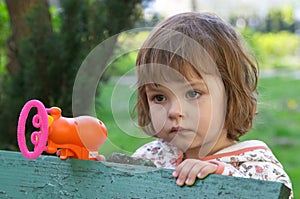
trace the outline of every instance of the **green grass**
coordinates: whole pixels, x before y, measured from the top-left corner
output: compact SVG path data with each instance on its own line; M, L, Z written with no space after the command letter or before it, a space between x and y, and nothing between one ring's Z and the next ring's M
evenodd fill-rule
M241 140L250 139L258 139L267 143L273 152L282 164L292 180L294 192L295 196L300 196L300 157L298 154L300 151L300 139L299 135L300 127L300 97L299 93L300 89L300 79L296 80L287 77L283 78L278 77L276 78L272 78L260 79L259 88L259 113L257 117L255 127L246 135Z
M286 78L268 78L260 79L259 86L259 111L254 128L246 135L241 140L256 139L266 142L280 161L291 178L294 190L296 196L300 196L300 156L296 154L300 151L300 140L299 136L300 126L300 97L299 92L300 80L297 80L285 77ZM100 152L106 156L114 152L119 152L129 154L133 153L138 147L153 139L145 136L143 132L134 126L130 118L130 110L133 106L135 97L134 89L129 84L118 84L115 82L111 82L100 86L101 90L101 96L97 99L100 105L97 108L98 117L105 123L109 131L108 141L100 148Z

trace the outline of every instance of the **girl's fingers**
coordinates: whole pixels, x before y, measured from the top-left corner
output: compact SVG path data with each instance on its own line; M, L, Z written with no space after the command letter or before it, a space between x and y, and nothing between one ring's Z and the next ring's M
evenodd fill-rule
M178 176L181 172L182 168L184 168L186 163L187 163L187 161L183 161L182 163L177 166L172 174L173 177L175 178L179 177Z
M58 149L56 152L56 156L58 156L59 158L61 150L62 149Z
M101 155L97 155L96 158L97 161L105 161L106 160L105 156Z
M180 186L184 185L189 174L190 170L191 170L195 163L191 161L188 162L181 166L178 170L175 171L178 172L178 176L176 182L176 184Z
M198 178L204 178L209 174L213 173L217 170L218 166L214 164L193 159L188 159L190 160L186 160L176 167L176 168L173 173L172 172L173 177L177 178L176 183L177 185L181 186L185 184L189 185L193 185L197 177Z
M218 165L209 163L210 164L205 165L200 171L197 175L197 177L201 179L205 178L208 174L212 174L213 173L218 169Z
M194 184L198 174L202 171L200 170L206 165L196 163L191 169L185 182L185 184L186 184L190 186Z

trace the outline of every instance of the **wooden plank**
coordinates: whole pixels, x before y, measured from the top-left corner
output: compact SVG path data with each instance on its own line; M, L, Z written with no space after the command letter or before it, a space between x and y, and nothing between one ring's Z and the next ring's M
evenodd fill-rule
M172 170L162 169L157 169L149 167L111 163L103 163L92 161L70 159L63 161L56 157L52 156L41 156L37 159L33 160L29 160L23 157L20 153L16 152L0 151L0 198L185 198L265 198L288 198L289 193L289 189L281 183L217 175L211 175L203 180L197 180L194 186L186 186L180 187L175 184L175 179L171 177Z

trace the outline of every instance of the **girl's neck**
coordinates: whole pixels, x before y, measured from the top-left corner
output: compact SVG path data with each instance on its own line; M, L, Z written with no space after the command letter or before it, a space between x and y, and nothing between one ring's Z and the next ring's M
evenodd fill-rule
M200 154L201 152L201 147L205 147L207 146L202 146L195 148L188 149L184 154L184 159L194 159L203 158L203 157L212 155L221 150L228 147L233 145L236 144L236 141L229 139L226 137L225 139L221 139L217 141L213 147L208 153ZM211 144L206 144L209 145Z

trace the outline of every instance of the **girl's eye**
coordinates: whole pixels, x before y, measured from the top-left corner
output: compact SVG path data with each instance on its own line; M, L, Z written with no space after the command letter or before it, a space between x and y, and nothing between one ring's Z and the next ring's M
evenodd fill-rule
M200 97L201 93L197 91L193 90L191 90L186 93L186 98L189 99L198 99L196 98Z
M156 102L162 102L166 101L166 97L163 95L156 95L153 97L153 101Z

